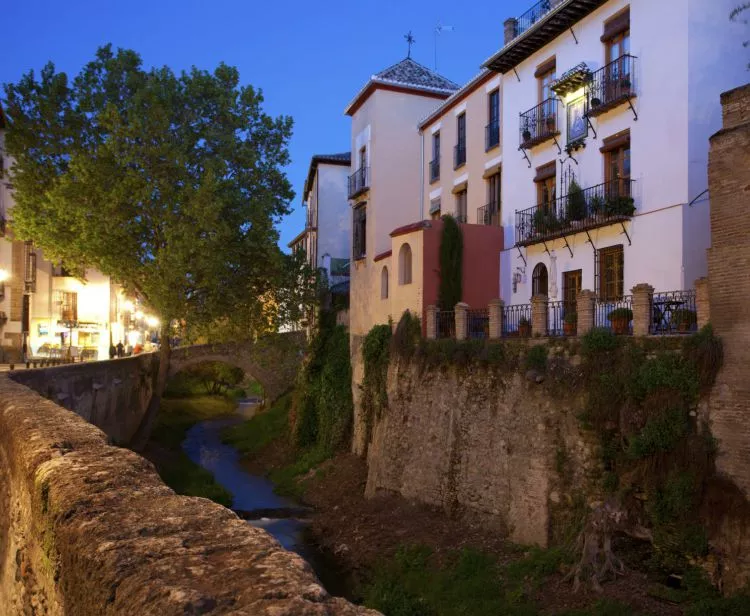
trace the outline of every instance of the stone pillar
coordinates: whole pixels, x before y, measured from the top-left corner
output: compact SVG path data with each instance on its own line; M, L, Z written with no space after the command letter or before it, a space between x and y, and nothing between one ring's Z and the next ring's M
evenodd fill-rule
M504 45L506 45L517 36L518 23L516 18L510 18L505 20L504 25Z
M500 299L490 300L488 305L489 327L489 339L498 339L502 338L504 311L504 301Z
M695 280L696 298L697 325L699 330L710 322L709 282L708 277L703 277Z
M426 324L425 335L427 339L433 340L437 338L437 314L438 310L436 306L430 304L426 309L425 314Z
M594 292L589 290L583 290L578 293L576 300L577 326L577 336L583 336L594 328L595 306L595 301L596 297Z
M545 295L536 295L532 297L532 305L531 309L532 313L532 335L548 336L548 297Z
M465 303L461 302L455 305L455 330L456 340L464 340L467 338L468 322L468 312L469 306Z
M633 336L646 336L650 334L652 315L652 305L654 289L652 286L646 283L642 283L635 285L632 289Z

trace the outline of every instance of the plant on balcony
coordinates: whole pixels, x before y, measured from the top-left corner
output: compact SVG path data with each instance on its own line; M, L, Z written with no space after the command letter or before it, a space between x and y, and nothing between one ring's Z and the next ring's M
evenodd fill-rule
M563 224L557 217L553 211L546 211L543 207L539 207L534 214L533 221L535 235L544 235L557 232L562 229Z
M531 324L529 320L525 317L521 317L519 320L518 330L521 337L529 337L531 333Z
M545 120L547 131L550 132L554 131L556 128L556 118L554 115L550 114L551 115L547 115Z
M615 334L626 334L629 329L629 323L632 321L633 315L632 309L621 307L613 310L606 316L612 325L613 330Z
M612 216L624 216L631 217L635 213L634 198L622 195L610 196L606 201L604 210L607 215Z
M582 189L575 179L572 179L569 185L567 199L567 218L571 221L579 221L585 218L586 214L586 203L585 196Z
M600 214L604 212L605 208L605 201L600 195L596 194L589 199L588 204L588 209L591 215L595 217Z
M680 332L688 332L697 322L697 315L695 311L690 309L677 309L672 312L671 320Z
M530 141L532 135L530 129L530 125L528 117L527 116L524 120L524 124L522 134L523 141L526 142Z
M571 336L575 335L577 327L577 313L574 311L569 311L565 313L563 321L563 332L565 336Z

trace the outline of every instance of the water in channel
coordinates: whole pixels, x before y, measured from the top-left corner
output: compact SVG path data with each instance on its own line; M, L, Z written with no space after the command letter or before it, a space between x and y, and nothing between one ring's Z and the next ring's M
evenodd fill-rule
M274 493L274 484L267 477L248 473L240 463L240 454L234 447L222 442L221 433L224 428L242 422L252 416L256 405L254 401L240 401L237 414L233 416L199 422L189 429L181 446L191 460L212 473L216 481L232 495L232 508L254 526L264 529L276 538L284 548L298 553L310 564L327 590L333 595L348 595L340 570L330 558L323 554L311 540L307 524L302 514L304 509L297 503Z

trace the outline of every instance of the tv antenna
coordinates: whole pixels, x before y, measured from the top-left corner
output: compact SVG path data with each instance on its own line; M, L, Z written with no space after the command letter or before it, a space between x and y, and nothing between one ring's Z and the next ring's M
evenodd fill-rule
M437 41L438 35L444 32L450 32L454 30L454 26L442 25L439 20L434 31L434 70L437 71Z

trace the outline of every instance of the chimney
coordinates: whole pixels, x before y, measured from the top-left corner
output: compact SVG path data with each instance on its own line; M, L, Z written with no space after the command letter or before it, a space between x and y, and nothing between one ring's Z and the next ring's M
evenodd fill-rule
M511 41L517 36L518 23L516 18L508 18L504 23L504 45L506 45Z

